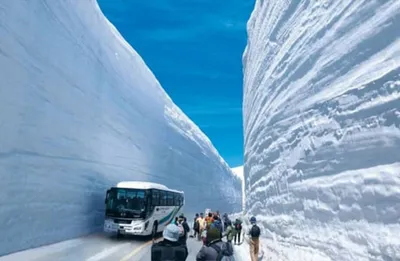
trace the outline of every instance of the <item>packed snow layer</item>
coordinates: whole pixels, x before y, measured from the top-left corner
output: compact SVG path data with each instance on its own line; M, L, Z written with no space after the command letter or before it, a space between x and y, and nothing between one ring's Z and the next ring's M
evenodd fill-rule
M248 45L244 54L244 81L245 175L246 207L249 215L256 215L265 231L265 235L280 246L283 253L279 260L294 260L289 252L295 249L304 253L296 252L297 260L312 260L312 253L318 252L318 260L390 260L400 260L400 147L400 1L358 0L324 1L265 1L257 0L248 25Z
M135 180L157 182L186 192L186 213L197 212L209 208L225 211L239 211L241 207L241 182L234 175L208 139L199 129L170 99L139 55L128 45L117 31L105 18L94 0L76 1L37 0L33 1L1 1L0 6L0 179L0 255L15 251L82 235L98 230L102 227L105 189L122 180Z
M232 172L241 180L241 184L242 198L242 208L244 211L245 207L245 203L246 199L245 198L244 183L243 166L240 166L232 168Z

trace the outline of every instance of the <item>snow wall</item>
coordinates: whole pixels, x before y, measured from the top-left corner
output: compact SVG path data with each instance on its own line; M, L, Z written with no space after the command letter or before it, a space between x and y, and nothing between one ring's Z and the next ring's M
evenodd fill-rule
M257 0L247 27L249 40L243 57L245 80L244 89L245 166L246 206L249 215L256 215L265 230L266 254L285 249L280 254L279 260L400 260L400 158L400 1L359 0L323 1L316 0L268 1ZM266 241L276 245L272 248Z
M31 1L0 1L0 172L0 255L87 234L101 230L104 217L104 196L107 188L122 180L135 180L157 182L186 192L185 214L204 211L205 207L228 212L241 210L241 181L236 178L208 139L199 129L170 99L139 55L128 45L117 31L105 18L94 0L76 1L35 0Z

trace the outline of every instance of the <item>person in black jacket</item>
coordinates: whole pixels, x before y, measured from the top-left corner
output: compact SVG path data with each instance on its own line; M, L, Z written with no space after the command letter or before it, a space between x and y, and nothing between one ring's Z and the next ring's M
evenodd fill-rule
M174 224L170 224L163 230L163 241L152 245L151 252L151 261L166 261L164 260L173 261L185 261L188 255L188 250L186 246L178 242L180 231L178 227Z
M193 235L192 237L196 238L199 233L199 223L197 221L198 217L199 219L199 215L197 212L194 218L193 225Z
M190 228L186 220L186 219L183 214L181 214L178 219L178 226L182 226L183 230L183 234L179 237L179 242L184 245L186 245L187 238L190 231Z
M261 232L261 231L258 225L257 227L256 220L256 219L253 215L253 217L251 217L250 222L252 226L248 232L248 236L250 237L250 253L251 261L258 261L259 245L260 244L259 239Z

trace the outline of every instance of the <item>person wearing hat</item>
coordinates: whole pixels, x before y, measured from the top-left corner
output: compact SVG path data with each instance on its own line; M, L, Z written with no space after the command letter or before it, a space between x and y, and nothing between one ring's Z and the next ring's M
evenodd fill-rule
M162 261L166 260L185 261L188 255L188 250L186 246L179 243L178 241L180 232L178 227L174 224L170 224L165 227L163 234L163 241L153 244L151 248L151 261Z
M261 232L260 228L259 228L256 223L256 219L254 216L250 218L250 222L252 226L249 231L248 234L248 235L250 238L250 253L251 261L256 261L258 260L259 246L259 239Z
M222 241L220 231L216 228L210 228L207 230L206 241L206 245L203 246L198 253L196 257L196 261L205 261L218 260L219 255L220 256L226 256L230 258L234 257L233 256L233 250L232 245Z

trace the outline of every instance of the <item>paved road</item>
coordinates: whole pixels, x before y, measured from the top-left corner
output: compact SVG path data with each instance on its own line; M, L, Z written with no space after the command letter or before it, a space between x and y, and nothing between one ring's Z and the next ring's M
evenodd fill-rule
M150 261L150 249L152 242L149 238L131 237L119 239L102 235L91 235L91 236L70 240L51 245L19 252L11 255L0 257L0 261L73 261ZM192 238L188 238L188 242L189 256L187 261L194 260L197 253L201 247L201 243Z

